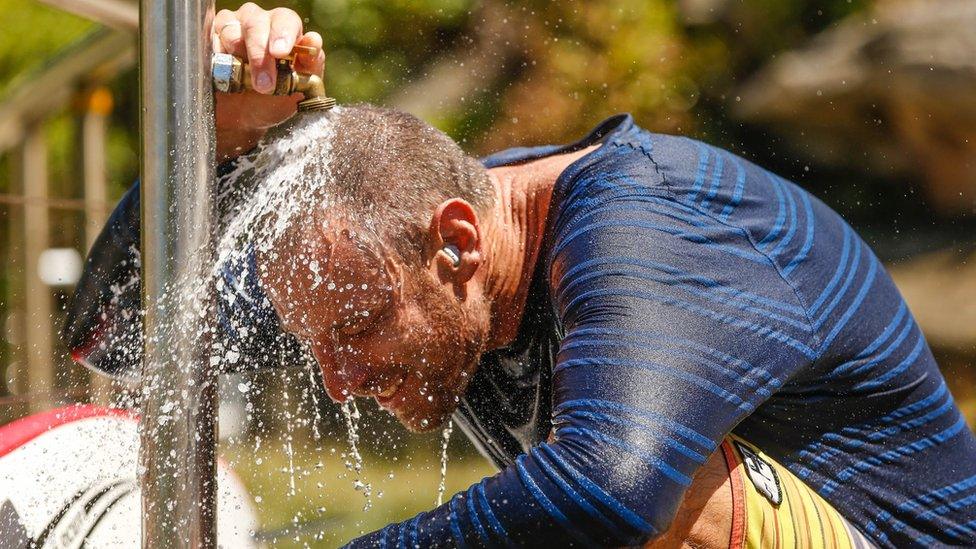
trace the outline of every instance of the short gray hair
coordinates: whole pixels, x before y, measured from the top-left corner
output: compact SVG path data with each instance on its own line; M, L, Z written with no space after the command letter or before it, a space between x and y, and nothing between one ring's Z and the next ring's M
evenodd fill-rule
M330 183L325 190L330 207L337 206L342 216L350 221L367 229L402 256L405 261L419 263L423 258L431 215L439 204L450 198L461 198L470 203L479 213L488 211L494 202L494 193L484 167L480 162L468 155L447 135L410 114L372 105L342 106L328 115L333 118L333 134L329 161Z

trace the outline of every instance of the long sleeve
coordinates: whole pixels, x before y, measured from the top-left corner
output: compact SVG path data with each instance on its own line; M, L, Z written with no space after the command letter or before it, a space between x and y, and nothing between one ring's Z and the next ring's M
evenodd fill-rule
M667 529L695 473L727 433L775 392L790 376L815 359L814 339L803 306L774 263L740 230L707 213L681 204L660 187L605 182L588 184L585 197L566 201L552 236L550 289L565 331L553 375L553 439L518 457L514 465L464 491L438 509L354 541L350 547L539 546L616 546L640 544Z
M68 305L62 335L75 360L113 376L136 378L139 374L142 345L140 254L140 184L138 180L122 197L89 253L82 276ZM222 266L216 284L218 337L214 340L229 359L223 362L227 371L255 370L300 363L301 348L296 339L282 330L270 302L259 284L253 251L247 251ZM224 164L218 169L222 173L230 172L231 164Z
M132 351L142 347L140 263L140 185L138 180L123 196L95 241L87 257L82 275L66 308L66 320L61 334L74 360L113 376L138 377L140 357Z

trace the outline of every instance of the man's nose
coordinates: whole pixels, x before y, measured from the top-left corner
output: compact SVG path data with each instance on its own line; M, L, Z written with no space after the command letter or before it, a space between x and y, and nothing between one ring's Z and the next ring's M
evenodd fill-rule
M334 346L318 344L319 345L312 345L312 353L319 366L322 376L322 381L325 389L331 399L336 402L342 402L350 396L349 389L340 370L340 366L337 361Z

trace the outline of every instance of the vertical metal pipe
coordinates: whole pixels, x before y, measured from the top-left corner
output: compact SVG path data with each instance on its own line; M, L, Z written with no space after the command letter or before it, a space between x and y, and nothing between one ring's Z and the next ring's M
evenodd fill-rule
M7 270L6 291L3 296L2 311L4 315L5 335L8 344L7 353L8 361L2 365L9 380L13 380L14 393L29 393L24 344L26 323L25 318L24 280L26 273L24 247L24 209L18 204L4 204L7 221L3 227L7 229L7 253L4 266ZM11 191L23 193L23 150L18 150L9 156ZM13 408L5 414L0 414L0 421L28 415L29 402L24 402L24 409Z
M108 117L112 109L113 101L110 89L97 84L80 92L79 103L80 108L77 116L79 163L83 181L84 199L86 252L91 247L103 228L108 216L107 151Z
M211 229L214 173L213 100L210 73L211 24L213 15L213 0L140 0L140 95L141 99L142 259L145 342L140 456L143 521L143 547L160 548L214 547L216 543L215 509L216 379L207 364L206 336L201 321L211 316L212 299L192 299L192 287L204 279L212 257Z
M112 109L113 103L111 92L105 86L95 85L82 90L79 95L79 111L77 117L77 149L80 153L78 161L83 180L85 224L85 253L90 250L108 218L108 189L106 171L108 117ZM111 378L91 370L89 374L89 392L93 401L107 406L111 401L112 387Z
M50 226L49 221L47 153L46 137L41 122L30 124L26 131L21 151L22 157L21 162L24 203L23 219L24 249L24 286L26 363L28 382L28 391L37 394L37 398L31 400L31 412L46 410L53 404L52 394L55 379L54 372L52 338L52 299L51 290L40 278L38 267L40 255L49 245Z

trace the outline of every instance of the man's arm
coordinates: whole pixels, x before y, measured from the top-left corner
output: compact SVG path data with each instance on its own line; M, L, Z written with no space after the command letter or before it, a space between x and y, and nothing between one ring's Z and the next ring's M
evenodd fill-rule
M62 335L73 359L112 376L137 378L142 336L140 258L140 184L136 181L119 202L86 258L84 271L66 308L66 317ZM280 365L282 360L294 364L301 355L300 345L296 339L282 330L274 311L259 283L253 252L238 255L221 267L221 275L216 285L218 297L216 307L221 334L214 340L229 352L240 356L239 360L228 364L230 371L256 370Z
M737 473L730 472L724 453L721 449L715 451L707 462L695 474L692 484L686 494L670 527L662 534L644 545L644 549L673 549L678 547L693 549L730 549L735 521L735 506L736 497L732 475Z
M593 185L576 210L559 214L572 222L559 228L552 253L551 286L566 331L554 373L554 439L519 457L515 465L459 494L442 507L353 542L350 546L453 546L538 545L541 539L550 546L626 546L643 544L667 531L696 472L716 449L720 440L803 366L812 362L816 354L806 312L768 257L757 251L743 232L673 200L662 188L636 186Z
M253 91L238 93L216 93L215 116L216 150L218 161L230 160L254 147L269 128L281 123L294 114L303 95L279 96L269 95L274 91L277 75L275 61L289 55L296 44L316 48L317 52L313 58L300 52L295 58L295 67L298 72L321 75L324 65L323 39L317 32L303 32L302 20L295 11L285 8L264 9L249 1L235 11L222 10L215 15L213 26L215 52L232 54L246 60L251 69Z
M74 359L112 375L137 376L141 333L139 266L140 232L140 189L137 181L122 198L89 253L83 275L67 308L67 317L62 333ZM295 59L297 71L320 74L324 65L321 36L315 32L303 32L301 18L294 11L283 8L266 10L247 2L236 11L222 10L214 18L214 51L233 54L249 60L255 93L216 94L215 117L217 160L224 163L217 171L227 173L231 161L254 147L269 128L284 121L294 114L301 95L272 96L276 77L275 60L288 56L296 44L318 48L315 56L300 54ZM220 286L222 326L229 331L232 345L250 345L255 354L243 348L241 354L258 361L268 357L268 340L279 342L290 352L296 349L295 341L281 332L269 303L258 288L250 255L243 264L226 265ZM260 337L236 338L240 329L254 330Z

